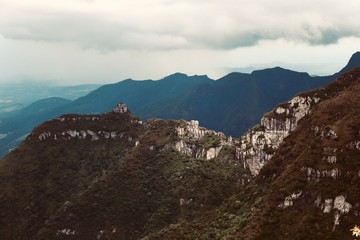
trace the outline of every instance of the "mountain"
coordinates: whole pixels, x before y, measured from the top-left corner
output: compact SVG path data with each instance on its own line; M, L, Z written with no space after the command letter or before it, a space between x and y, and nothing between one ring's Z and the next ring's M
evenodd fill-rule
M303 93L280 105L263 117L261 123L242 136L236 150L239 161L250 171L254 178L247 186L225 201L220 206L205 213L197 218L172 225L148 236L147 240L156 239L331 239L353 239L350 229L359 224L360 220L359 186L360 182L360 127L358 123L360 116L360 94L360 67L342 76L339 79L325 87L307 93Z
M65 106L59 111L79 113L100 113L110 111L115 104L119 102L126 102L134 113L141 112L146 112L146 110L140 110L142 109L146 109L150 112L154 110L154 106L160 107L165 102L176 100L179 96L183 95L200 85L205 85L214 81L205 76L188 76L185 74L179 73L175 73L157 81L150 80L138 81L129 79L113 84L105 85L85 96L77 99L67 106ZM146 107L150 105L152 107Z
M208 85L198 87L172 105L158 111L156 117L167 119L175 118L198 119L205 127L223 132L228 135L239 137L251 127L257 123L265 112L269 111L279 103L286 100L297 93L309 90L324 85L334 79L330 77L322 79L312 78L306 73L300 73L277 67L275 68L256 71L250 74L232 73ZM136 113L141 116L142 113Z
M0 133L3 137L0 141L1 147L0 156L4 156L8 150L16 145L13 140L28 134L32 128L44 121L66 113L100 113L111 111L112 107L119 102L126 102L134 114L142 118L183 119L187 120L198 119L203 126L235 137L239 137L260 120L263 114L269 111L281 102L285 101L296 94L322 86L336 79L339 74L353 66L360 66L360 53L355 53L345 68L334 75L322 77L312 77L308 74L289 70L278 67L255 71L251 74L231 73L215 81L210 79L206 76L189 76L179 73L174 74L157 81L147 80L143 81L125 80L118 83L105 85L84 96L69 103L28 116L28 123L17 117L12 117L10 126L17 126L12 128L4 128L0 122ZM13 138L9 137L11 132Z
M104 114L79 115L75 114L64 115L38 126L18 148L14 150L0 162L0 204L2 208L0 215L0 239L137 239L183 219L192 219L197 215L217 206L227 197L235 193L249 177L249 172L237 163L233 140L219 133L200 127L197 121L168 121L153 119L144 122L130 113L125 105L120 104L111 112Z
M359 66L358 64L360 61L360 53L359 51L355 53L354 53L351 57L347 65L337 74L335 75L339 75L347 72L350 71L355 68Z
M110 113L81 115L75 114L62 115L35 128L22 144L0 162L0 205L4 207L0 213L0 239L9 239L202 239L352 239L350 229L360 222L360 188L360 127L358 123L360 116L360 67L341 76L333 83L310 92L302 93L281 104L263 116L258 124L238 139L199 126L199 121L149 119L144 122L130 113L126 105L120 103Z

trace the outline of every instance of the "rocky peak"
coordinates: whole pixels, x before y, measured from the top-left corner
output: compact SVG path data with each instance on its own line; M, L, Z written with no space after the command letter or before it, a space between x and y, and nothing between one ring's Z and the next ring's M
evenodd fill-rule
M199 121L195 120L190 120L192 121L186 122L185 127L184 125L177 127L176 126L176 131L179 137L181 137L181 138L185 137L189 139L199 140L202 139L206 134L225 135L221 133L217 133L214 131L203 128L199 126Z
M355 53L351 56L351 57L347 64L339 73L344 73L350 71L355 68L360 66L360 53L359 51Z
M125 105L127 104L121 103L117 104L116 106L112 111L115 113L124 113L128 112L128 107Z

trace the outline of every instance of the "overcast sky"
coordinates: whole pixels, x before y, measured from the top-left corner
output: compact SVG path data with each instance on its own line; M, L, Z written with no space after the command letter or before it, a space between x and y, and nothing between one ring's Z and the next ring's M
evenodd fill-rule
M102 83L116 82L127 78L140 79L158 79L175 72L182 72L192 75L197 74L201 75L206 74L210 77L216 79L232 71L247 71L258 68L279 66L320 75L331 74L339 70L345 65L352 54L360 49L360 0L297 0L293 1L281 0L116 0L0 0L0 82L26 80L54 81L59 84Z

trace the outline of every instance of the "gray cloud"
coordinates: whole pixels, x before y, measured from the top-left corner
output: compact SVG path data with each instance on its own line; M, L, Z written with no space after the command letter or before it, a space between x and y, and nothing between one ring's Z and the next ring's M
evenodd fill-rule
M331 5L331 1L320 0L321 4L310 4L306 1L290 5L284 1L276 0L270 4L265 1L257 1L250 4L243 1L230 0L225 3L216 0L202 1L182 1L162 0L152 1L152 5L144 1L116 1L106 0L103 4L99 1L69 1L49 9L42 0L36 0L35 7L9 4L9 8L17 14L0 14L0 32L5 38L22 40L70 42L75 43L85 48L93 48L103 50L130 49L163 50L194 48L229 49L256 45L260 40L270 40L283 39L315 45L324 45L336 43L339 39L350 36L360 37L360 19L347 17L360 7L360 2L356 0L348 1L348 9L337 9L338 2L333 2L332 8L326 7L324 12L324 5Z
M120 23L116 23L108 22L96 16L84 15L80 16L76 14L63 14L60 16L47 16L39 18L27 20L26 24L21 21L13 23L11 27L3 28L2 35L6 38L21 40L46 41L53 42L70 42L75 43L85 48L94 48L102 50L131 49L168 49L182 47L186 44L186 39L178 35L162 32L158 33L154 33L147 31L142 31Z
M360 1L356 0L317 0L288 1L282 0L225 0L61 0L34 0L30 1L18 0L0 0L0 82L26 78L46 80L53 79L62 84L71 84L95 82L113 82L128 78L143 79L151 78L157 79L178 71L190 74L207 74L214 79L222 76L232 69L238 69L242 67L264 66L269 67L285 63L296 70L308 71L312 74L331 74L344 66L352 53L359 50L360 42L360 16L358 12Z

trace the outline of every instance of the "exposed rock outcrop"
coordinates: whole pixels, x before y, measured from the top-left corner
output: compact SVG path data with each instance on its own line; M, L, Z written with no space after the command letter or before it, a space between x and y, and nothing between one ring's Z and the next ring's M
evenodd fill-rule
M220 152L224 146L234 146L234 140L230 137L226 137L223 133L210 130L200 127L198 120L192 120L188 122L183 122L180 126L176 127L176 133L180 140L175 143L175 149L182 154L192 157L197 158L204 158L208 160L215 158L219 156Z
M297 193L293 193L290 195L286 197L285 196L284 202L278 205L278 207L280 207L284 209L289 207L293 206L294 202L294 200L298 199L302 194L302 192L300 189Z
M128 108L127 108L126 104L122 103L119 103L113 110L114 113L124 113L128 112Z
M263 117L260 124L249 131L240 140L240 146L238 146L236 150L238 159L244 164L244 166L250 169L252 175L257 175L266 162L272 158L274 152L288 135L297 128L298 122L311 111L312 107L320 101L320 98L307 96L296 96L285 104L282 105L276 108L270 113Z
M341 195L337 195L334 199L325 199L323 204L321 204L321 196L319 196L314 205L321 209L322 209L323 213L329 213L334 212L333 228L332 230L334 231L336 226L340 224L340 219L341 215L349 213L352 207L350 203L345 200L345 196Z
M331 169L327 170L317 170L310 167L303 167L302 169L301 167L301 172L302 172L306 173L308 182L313 181L319 182L321 178L325 178L326 177L336 179L341 175L341 173L338 168Z

